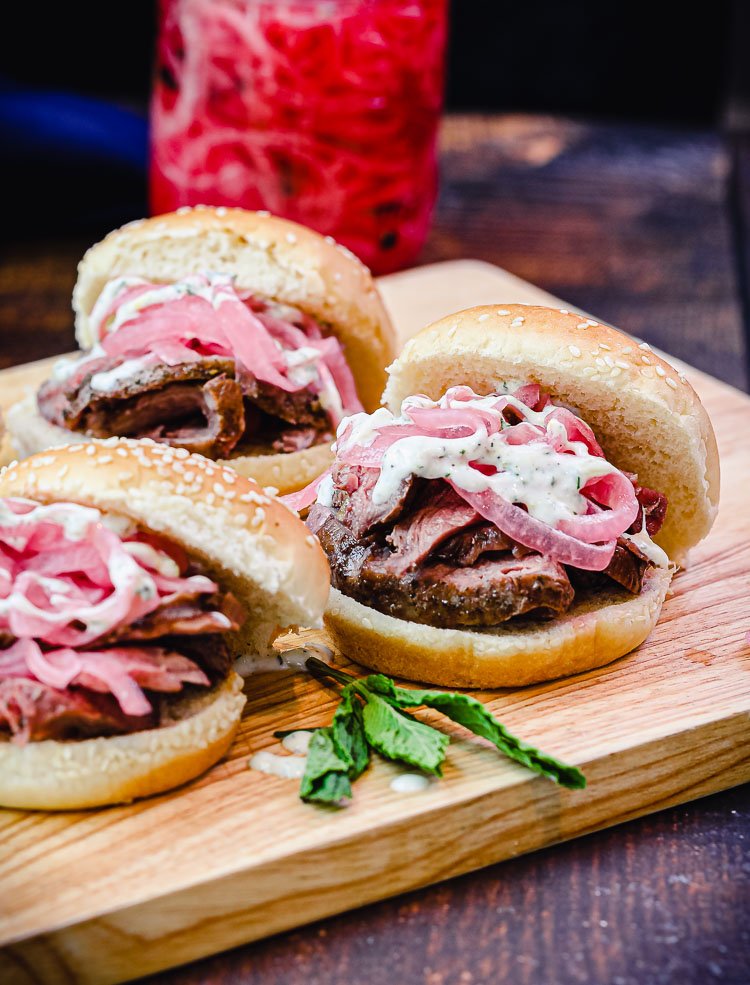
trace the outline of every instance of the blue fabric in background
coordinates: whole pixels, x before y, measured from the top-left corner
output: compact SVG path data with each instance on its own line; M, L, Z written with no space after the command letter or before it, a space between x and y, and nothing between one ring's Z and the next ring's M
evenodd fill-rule
M100 100L61 92L22 90L0 85L0 165L9 213L5 233L37 235L47 230L58 232L62 230L96 232L146 214L148 140L147 115Z

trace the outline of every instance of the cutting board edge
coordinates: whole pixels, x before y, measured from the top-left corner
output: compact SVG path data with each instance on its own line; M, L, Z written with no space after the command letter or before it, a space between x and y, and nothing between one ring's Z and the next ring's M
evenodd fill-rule
M416 817L397 818L374 829L370 837L354 831L342 839L329 841L313 851L298 851L254 869L248 866L208 882L197 882L177 890L43 932L21 936L0 943L0 979L13 985L55 985L63 968L71 981L85 985L113 985L205 957L217 952L404 893L544 848L615 826L653 812L710 795L750 780L750 729L743 730L748 739L737 745L735 723L750 720L750 713L741 711L728 718L713 720L688 730L619 751L594 762L595 773L606 768L605 777L589 776L598 790L596 799L558 816L570 822L570 827L543 835L538 830L516 851L506 850L509 833L503 817L521 815L515 827L524 827L523 808L507 809L508 787L466 798L461 803L447 802ZM196 921L187 919L191 907L206 902L208 890L220 894L223 900L242 895L244 879L271 885L313 863L317 856L334 855L333 864L345 868L350 856L378 858L378 842L391 843L395 837L430 837L446 816L454 830L456 810L473 818L477 809L496 821L479 826L483 835L476 846L457 858L454 849L445 864L430 864L416 876L390 882L386 890L361 891L362 876L346 882L323 879L320 884L305 881L305 890L314 900L299 919L300 893L294 893L296 905L287 919L269 916L279 905L278 893L271 892L248 907L218 911L196 922L218 934L211 942L195 934ZM644 769L662 765L676 756L673 772L680 784L655 800L648 796L652 784L644 782ZM541 795L534 801L535 815L555 816L548 803L562 797L572 801L576 794L560 791L540 779L533 781ZM176 916L183 923L166 935L149 941L135 928L145 925L151 927ZM611 813L612 798L606 778L617 779L616 797L627 800L615 817ZM116 963L108 972L92 966L92 954L116 956ZM697 745L711 743L710 754L696 760L692 754ZM585 820L593 805L600 815L589 822ZM356 903L341 897L354 887ZM18 965L29 971L29 977L17 978ZM622 786L623 776L636 777L638 782ZM377 873L367 875L375 887ZM672 739L675 749L663 748Z

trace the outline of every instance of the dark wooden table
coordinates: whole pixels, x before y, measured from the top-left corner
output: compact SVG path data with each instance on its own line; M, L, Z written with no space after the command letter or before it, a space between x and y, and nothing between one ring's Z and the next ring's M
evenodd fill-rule
M480 985L701 985L712 982L745 985L750 979L750 793L746 786L388 901L150 978L150 985ZM741 388L747 389L750 292L750 143L711 132L691 132L524 117L449 119L444 131L442 193L424 262L467 256L490 260ZM88 243L63 236L10 244L0 263L0 365L10 365L73 348L69 302L77 260Z

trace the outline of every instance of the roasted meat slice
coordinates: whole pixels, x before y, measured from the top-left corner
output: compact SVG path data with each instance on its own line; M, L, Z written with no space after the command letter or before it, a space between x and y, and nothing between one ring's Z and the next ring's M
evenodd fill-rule
M345 594L369 606L396 617L440 627L482 627L495 626L516 616L532 613L538 617L551 617L567 610L573 600L573 589L562 566L537 554L518 559L509 553L484 560L471 567L457 567L444 563L423 563L403 574L396 574L392 569L392 552L374 542L362 543L329 511L317 534L331 564L332 584Z
M378 469L340 464L336 464L332 470L333 491L333 507L339 519L357 539L366 534L374 527L393 522L399 518L413 501L415 492L418 487L418 481L413 475L401 483L395 493L380 505L372 502L372 491L380 474Z
M70 687L61 691L29 678L19 677L0 680L0 733L7 730L18 743L48 739L63 739L118 734L151 728L157 724L157 714L136 717L125 715L112 695L101 694Z

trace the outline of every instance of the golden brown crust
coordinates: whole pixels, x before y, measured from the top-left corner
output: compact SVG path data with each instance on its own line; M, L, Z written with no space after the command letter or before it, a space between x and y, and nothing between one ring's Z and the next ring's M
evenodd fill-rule
M717 511L719 494L719 466L717 446L710 420L698 397L682 375L644 343L640 344L617 330L565 310L537 306L502 304L468 309L439 320L409 341L389 371L389 381L382 399L394 411L408 394L425 393L434 399L452 385L466 384L482 394L502 386L536 381L557 399L575 409L592 427L609 459L621 468L637 474L641 483L665 493L669 502L666 523L656 540L679 564L684 562L687 552L709 532Z
M23 496L43 502L68 501L122 515L181 544L188 553L195 556L242 601L250 615L237 638L228 633L229 644L238 654L249 648L260 653L268 652L277 628L318 623L328 594L329 569L324 553L298 517L254 483L228 467L152 441L113 438L49 449L0 471L0 496Z
M124 735L67 741L43 740L20 746L0 740L0 805L7 808L49 810L75 810L127 802L174 788L205 772L227 752L236 731L246 699L242 693L242 679L232 671L223 682L209 691L175 700L169 708L175 719L174 724Z
M341 340L361 401L368 411L376 409L385 380L385 367L396 353L395 333L369 270L347 249L303 226L265 213L229 208L200 206L130 223L110 234L89 249L79 264L78 280L73 293L77 338L82 348L89 348L93 341L87 318L105 282L116 275L135 275L166 283L205 270L235 273L238 285L265 298L292 304L311 315Z
M449 687L493 688L522 686L586 671L608 663L629 652L645 640L655 626L671 580L669 569L650 569L646 574L642 593L635 597L618 588L577 601L568 613L547 623L527 621L506 624L496 630L481 631L440 629L388 616L345 596L333 588L324 621L336 647L354 661L387 675Z

